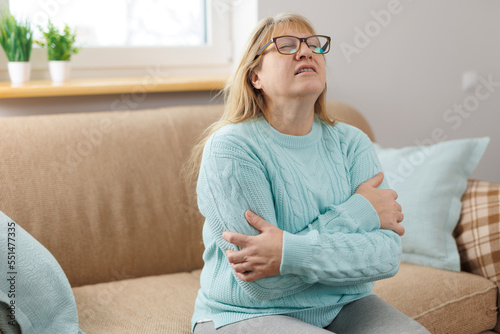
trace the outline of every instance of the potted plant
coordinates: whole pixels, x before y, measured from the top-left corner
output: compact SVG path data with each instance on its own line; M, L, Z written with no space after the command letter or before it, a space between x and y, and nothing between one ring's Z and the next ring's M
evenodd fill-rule
M69 78L70 70L70 61L72 55L78 53L80 48L74 46L76 38L76 31L72 31L68 25L66 24L63 31L61 33L53 24L49 19L47 30L40 29L44 37L44 40L36 41L37 44L48 49L49 70L53 82L58 83L64 82Z
M6 54L9 62L8 65L8 70L11 81L13 85L21 85L29 81L31 72L30 59L33 41L32 38L33 33L30 22L26 20L22 22L15 19L15 17L11 14L3 11L0 15L0 43Z

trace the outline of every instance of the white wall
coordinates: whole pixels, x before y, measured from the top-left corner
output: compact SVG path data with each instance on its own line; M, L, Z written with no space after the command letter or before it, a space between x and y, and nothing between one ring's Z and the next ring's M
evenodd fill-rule
M425 141L432 141L432 133L440 128L447 139L489 136L491 140L485 156L472 176L478 178L500 183L500 0L418 0L366 0L362 1L344 0L323 1L319 0L259 0L259 18L273 15L281 11L289 10L301 13L311 20L319 33L332 35L333 48L327 56L328 74L328 98L347 102L361 111L372 124L379 143L383 146L401 147ZM476 71L481 78L489 78L497 84L490 93L480 82L478 97L474 91L464 92L462 88L462 75L464 71ZM463 105L463 115L453 111L453 105ZM359 32L370 28L368 39L363 40ZM392 10L391 16L371 13L389 12L388 7ZM377 23L376 15L383 24Z

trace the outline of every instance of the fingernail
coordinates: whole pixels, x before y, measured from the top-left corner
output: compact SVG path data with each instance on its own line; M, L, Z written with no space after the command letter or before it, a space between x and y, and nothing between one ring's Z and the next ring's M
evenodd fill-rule
M249 210L248 209L247 214L249 217L254 217L255 215L255 213Z

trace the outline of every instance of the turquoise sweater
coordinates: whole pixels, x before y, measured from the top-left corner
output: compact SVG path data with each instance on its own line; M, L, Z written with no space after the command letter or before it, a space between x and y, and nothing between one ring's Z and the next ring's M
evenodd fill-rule
M393 276L399 268L401 247L399 236L394 232L380 229L380 221L372 205L363 196L354 193L358 186L382 170L370 140L363 132L352 126L338 122L332 127L316 117L310 133L304 136L284 135L273 128L262 117L223 127L210 137L204 149L197 189L199 209L205 218L203 237L205 248L203 257L205 264L201 274L201 286L196 301L192 323L193 329L199 319L208 318L214 322L216 328L252 317L275 314L286 314L320 327L327 326L345 304L370 294L375 280ZM253 282L245 282L236 277L225 255L227 249L239 249L222 238L224 230L256 236L259 232L245 221L244 212L251 210L284 231L280 275L260 279ZM380 187L387 188L385 180Z

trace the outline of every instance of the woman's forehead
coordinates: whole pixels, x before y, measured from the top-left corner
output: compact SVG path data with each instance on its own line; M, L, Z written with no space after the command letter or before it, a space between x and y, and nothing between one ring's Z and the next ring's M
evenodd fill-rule
M298 24L299 23L290 23L286 24L283 24L276 26L273 32L271 37L275 37L285 35L313 35L314 33L315 32L309 30L306 26Z

